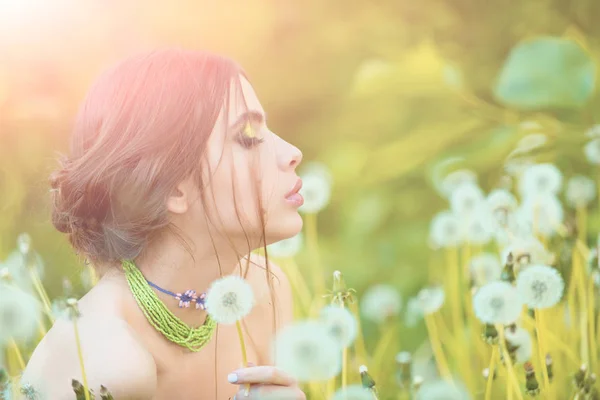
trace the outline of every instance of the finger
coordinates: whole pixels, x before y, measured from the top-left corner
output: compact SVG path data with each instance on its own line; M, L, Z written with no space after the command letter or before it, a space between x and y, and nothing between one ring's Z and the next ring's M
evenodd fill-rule
M228 375L228 381L231 383L240 384L244 384L248 383L253 384L267 384L285 386L290 386L296 383L294 379L276 367L270 366L255 366L253 367L243 368L235 371Z

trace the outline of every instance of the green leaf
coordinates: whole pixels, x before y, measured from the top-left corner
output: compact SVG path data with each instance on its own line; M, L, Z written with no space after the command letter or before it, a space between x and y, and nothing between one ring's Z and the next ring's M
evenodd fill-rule
M596 66L594 62L584 49L575 42L571 40L549 37L542 37L525 41L513 48L502 70L495 89L495 96L506 105L523 109L558 108L577 108L585 104L592 96L595 88Z

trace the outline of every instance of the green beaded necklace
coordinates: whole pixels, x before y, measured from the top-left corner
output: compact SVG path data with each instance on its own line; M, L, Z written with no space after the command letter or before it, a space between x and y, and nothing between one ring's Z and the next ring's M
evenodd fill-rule
M198 352L208 343L211 338L216 326L216 322L208 314L203 325L193 328L187 325L171 312L157 296L141 272L132 260L123 260L122 264L128 284L135 299L147 319L157 331L170 341L188 349L193 352Z

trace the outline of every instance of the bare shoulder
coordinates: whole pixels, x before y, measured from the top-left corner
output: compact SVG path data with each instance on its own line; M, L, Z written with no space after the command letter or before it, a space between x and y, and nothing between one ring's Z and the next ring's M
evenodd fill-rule
M156 388L156 367L152 357L135 338L132 331L124 320L111 316L100 318L93 316L83 317L77 323L81 344L86 375L90 388L98 393L101 384L106 386L117 399L152 399ZM44 398L60 400L73 398L71 387L72 378L82 382L82 376L77 349L74 325L71 321L60 319L54 325L35 350L20 381L31 384L40 394L40 398Z

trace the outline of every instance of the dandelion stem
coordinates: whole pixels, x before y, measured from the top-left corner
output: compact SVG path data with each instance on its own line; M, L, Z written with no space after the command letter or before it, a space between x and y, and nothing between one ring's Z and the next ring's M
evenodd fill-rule
M246 346L244 341L242 328L240 320L236 320L236 326L240 342L240 344L242 355L242 362L244 367L248 367L247 355ZM248 396L250 388L250 384L246 384L245 387L245 395Z
M424 317L429 335L432 348L436 362L440 371L440 375L446 380L451 383L453 383L451 373L440 342L439 337L437 333L435 321L431 314L426 314Z
M357 323L357 337L354 344L354 350L360 364L365 364L367 361L367 353L362 330L358 305L358 300L349 303L349 308L354 315L356 319Z
M289 257L284 264L286 268L285 267L285 271L288 275L293 288L296 292L300 300L301 305L304 313L308 313L310 309L311 299L311 295L304 278L300 272L297 265L294 260L295 259Z
M523 400L523 398L516 375L514 370L512 361L509 355L509 353L506 347L504 333L504 327L500 324L496 324L496 329L499 335L499 344L501 348L507 368L508 372L508 386L511 386L508 390L509 395L512 399L512 389L516 393L518 400Z
M9 338L9 344L13 351L16 357L18 363L21 370L24 370L26 366L25 363L24 359L16 341L12 338L13 337Z
M492 383L493 381L494 374L495 362L497 355L498 350L497 346L493 346L492 349L492 354L490 358L490 361L488 369L489 372L486 385L485 398L485 400L491 400Z
M542 313L543 315L543 310L539 309L535 310L536 331L538 342L538 350L540 362L540 366L542 373L544 384L546 391L550 392L550 384L547 370L545 362L545 357L546 353L545 344L543 339L543 335L544 327Z
M588 336L590 348L590 370L595 371L597 367L597 344L595 340L595 331L597 327L595 325L594 311L595 299L595 294L594 279L589 279L588 286L588 294L587 309L588 329L589 331Z
M37 273L34 268L30 268L29 271L32 282L35 289L44 307L46 313L51 322L54 323L54 320L52 312L51 305L49 298Z
M73 323L75 338L77 349L80 366L82 375L82 380L83 382L85 399L90 400L89 392L89 388L86 374L85 369L83 356L81 342L77 322L77 318L73 318Z
M580 367L581 363L576 354L572 351L570 347L557 337L549 330L545 334L545 339L548 339L553 342L554 345L558 347L567 355L569 359L575 366ZM535 326L535 322L530 316L525 313L521 315L524 323L528 325L530 329Z
M347 377L348 365L347 367L348 359L348 348L344 346L342 354L342 381L341 386L342 384L342 389L345 389L347 385Z
M317 216L315 213L309 213L305 215L305 220L307 244L311 258L311 263L315 293L324 294L325 292L324 280L322 276L318 246Z
M454 332L454 336L458 335L461 329L460 304L460 296L458 292L460 284L460 266L457 257L457 248L447 248L448 263L450 272L449 286L450 294L451 312Z

